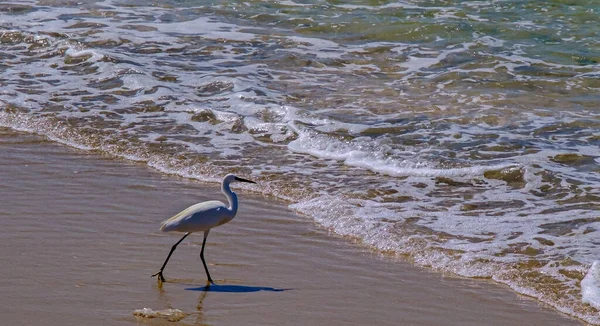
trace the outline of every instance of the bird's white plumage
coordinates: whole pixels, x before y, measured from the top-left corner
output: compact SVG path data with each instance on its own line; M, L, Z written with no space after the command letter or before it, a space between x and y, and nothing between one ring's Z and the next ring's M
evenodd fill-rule
M205 231L228 222L234 217L235 213L230 210L225 204L219 201L208 201L196 204L189 207L172 217L162 223L160 230L164 232L176 231L179 232L194 232Z

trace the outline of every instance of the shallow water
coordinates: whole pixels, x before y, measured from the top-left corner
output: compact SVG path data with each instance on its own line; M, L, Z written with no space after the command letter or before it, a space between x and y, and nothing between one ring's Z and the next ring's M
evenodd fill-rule
M598 150L600 143L599 125L598 4L588 0L570 6L560 1L408 1L375 3L366 1L245 2L159 1L149 5L141 1L87 1L80 3L47 0L0 5L0 72L0 125L36 133L70 145L144 162L162 172L215 181L231 170L260 181L265 194L292 201L292 207L339 234L355 237L363 244L423 265L465 276L490 278L589 322L600 323L596 310L582 303L579 284L592 262L600 257L598 238L600 185Z

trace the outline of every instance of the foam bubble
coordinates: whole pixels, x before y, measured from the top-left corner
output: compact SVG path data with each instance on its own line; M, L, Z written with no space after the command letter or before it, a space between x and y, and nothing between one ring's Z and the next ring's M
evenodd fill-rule
M141 319L156 318L162 318L167 320L171 322L176 322L182 320L190 314L185 313L178 309L172 309L172 308L160 310L154 310L150 308L143 308L141 309L137 309L133 311L133 315L137 318Z
M65 55L75 58L86 56L87 56L91 57L87 60L91 60L93 62L101 60L104 56L104 55L94 50L88 49L81 49L78 45L77 47L73 46L69 46L65 52Z

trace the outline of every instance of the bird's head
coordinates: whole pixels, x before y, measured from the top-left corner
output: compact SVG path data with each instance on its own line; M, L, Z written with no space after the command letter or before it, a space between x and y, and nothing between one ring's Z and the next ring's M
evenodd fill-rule
M237 181L239 182L256 183L256 182L246 179L239 177L233 174L229 174L224 177L223 182L224 186L226 183L227 185L233 182Z

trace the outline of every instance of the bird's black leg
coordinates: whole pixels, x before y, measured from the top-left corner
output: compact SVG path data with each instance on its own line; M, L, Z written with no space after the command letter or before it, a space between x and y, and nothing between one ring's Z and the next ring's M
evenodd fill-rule
M191 233L189 232L188 232L176 243L173 245L167 257L159 271L151 276L153 277L158 276L158 280L162 282L166 281L165 280L162 273L173 252L174 252L179 243L180 243Z
M201 251L200 256L201 259L208 278L208 281L211 283L209 284L214 284L214 283L211 277L204 258L204 250L206 241L210 230L206 230L204 233L204 237Z

